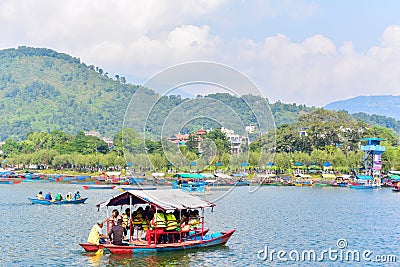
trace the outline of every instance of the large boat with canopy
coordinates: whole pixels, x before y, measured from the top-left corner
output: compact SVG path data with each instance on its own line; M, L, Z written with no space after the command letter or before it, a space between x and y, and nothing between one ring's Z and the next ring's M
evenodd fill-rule
M100 247L86 243L79 244L87 251L90 252L103 247L113 254L121 254L141 252L158 252L191 249L221 245L225 244L236 230L231 230L207 233L209 229L205 228L204 217L204 210L207 208L213 208L215 204L186 192L179 190L167 189L165 190L151 190L125 191L97 205L98 209L103 208L107 208L107 218L108 216L108 207L123 207L128 208L132 211L141 206L145 205L149 206L154 211L153 218L157 218L160 213L166 214L171 213L177 214L176 219L176 229L170 230L166 228L150 228L146 233L146 241L141 241L135 240L133 227L130 227L129 236L129 241L122 245L105 244ZM199 226L190 233L186 232L179 226L184 217L182 214L189 211L199 211ZM172 236L172 241L160 243L159 240L164 235ZM129 221L132 222L132 216Z

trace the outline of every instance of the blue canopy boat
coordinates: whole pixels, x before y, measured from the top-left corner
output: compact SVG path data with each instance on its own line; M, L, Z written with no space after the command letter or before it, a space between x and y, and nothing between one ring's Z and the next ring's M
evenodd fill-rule
M201 174L195 173L179 173L172 176L177 179L176 180L172 182L172 189L181 189L182 191L196 193L205 193L207 184L205 176Z
M226 244L236 230L221 231L210 234L206 233L206 229L204 226L204 208L214 208L215 204L183 191L167 189L168 190L160 190L148 191L144 190L132 191L126 191L115 196L108 200L97 205L98 208L105 207L110 207L128 205L134 210L135 205L149 205L155 209L155 213L160 212L170 212L188 210L194 210L201 209L201 226L195 234L189 236L185 239L182 238L182 233L179 227L174 231L159 232L160 228L149 230L150 232L146 243L133 241L133 231L130 232L130 242L124 246L120 246L111 244L103 244L104 248L114 254L130 254L139 252L158 252L173 251L199 248ZM172 234L178 236L180 242L160 243L157 242L157 237L163 234ZM87 243L82 243L81 245L85 250L90 249Z
M357 175L355 181L356 182L349 183L349 187L352 189L376 189L381 187L380 184L379 184L375 182L373 177L372 176L364 175Z
M44 199L30 198L28 198L32 203L33 204L51 205L55 205L70 204L82 204L89 198L85 198L73 200L72 200L52 201Z

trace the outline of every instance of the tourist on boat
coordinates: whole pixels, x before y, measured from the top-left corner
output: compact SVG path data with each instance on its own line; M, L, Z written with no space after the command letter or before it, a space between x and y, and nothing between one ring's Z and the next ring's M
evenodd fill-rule
M145 210L144 211L144 217L147 217L148 221L149 224L150 222L153 218L154 214L154 210L152 210L151 211L150 206L146 206Z
M42 191L39 191L39 192L36 197L38 199L44 199L43 194L42 196Z
M74 200L77 200L82 198L79 191L77 191L74 195Z
M70 192L69 191L66 195L66 199L67 201L71 201L72 199L72 193Z
M198 210L193 210L195 211L190 211L189 220L189 224L191 228L191 229L195 229L200 225L200 221L199 212Z
M166 226L166 222L165 215L163 211L156 211L150 223L150 228L154 231L148 231L146 234L146 239L148 243L151 242L154 237L154 233L155 234L159 237L157 241L157 243L167 243L166 234L164 234Z
M45 197L45 199L51 201L52 199L51 192L48 192Z
M127 230L123 227L122 226L122 222L123 222L122 218L119 218L116 225L112 227L110 231L108 232L108 236L112 244L121 246L122 245L129 245L125 243L124 244L123 240L127 233Z
M90 232L87 242L98 246L100 244L104 244L106 243L105 239L109 238L108 237L102 233L103 221L100 220L93 226Z
M168 211L165 216L166 220L166 228L164 228L168 231L175 231L177 227L178 224L175 216L173 212L172 211Z
M143 208L141 207L140 206L137 210L132 213L132 219L134 228L136 231L137 235L137 239L140 241L142 241L143 228L142 223L143 225Z
M122 221L122 226L126 229L130 229L130 208L126 208L125 211L126 212L122 215L123 223Z
M178 224L177 220L173 212L174 211L167 211L166 215L165 213L166 225L165 230L168 231L176 231ZM168 238L168 242L172 243L172 241L178 241L179 239L179 234L169 234L168 233L167 240ZM174 237L172 236L174 235Z
M190 226L189 226L187 218L183 215L182 216L182 217L180 225L180 230L182 234L182 238L184 238L188 235L187 234L190 230Z
M142 228L144 235L146 235L146 231L148 231L150 226L150 221L152 220L153 216L153 214L150 209L150 206L146 206L146 207L142 214L143 216L142 224Z
M116 209L115 208L112 212L110 217L106 219L107 223L107 231L110 231L116 224L117 226L118 219L121 219L122 221L122 217L119 214L118 210Z
M63 199L62 194L60 193L58 193L55 198L55 201L62 201Z

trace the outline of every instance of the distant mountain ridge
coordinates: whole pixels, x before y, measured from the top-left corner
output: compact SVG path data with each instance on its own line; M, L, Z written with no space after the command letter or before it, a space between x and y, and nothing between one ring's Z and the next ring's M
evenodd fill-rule
M325 109L332 110L344 110L352 114L361 112L372 115L374 114L393 118L400 121L400 96L384 95L379 96L360 96L352 98L346 100L336 101L329 104L324 107Z

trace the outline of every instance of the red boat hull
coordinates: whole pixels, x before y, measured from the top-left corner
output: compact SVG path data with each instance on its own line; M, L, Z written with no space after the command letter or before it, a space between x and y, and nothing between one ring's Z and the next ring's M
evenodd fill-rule
M152 244L148 245L147 243L131 245L127 246L118 246L110 244L106 244L103 246L113 254L131 254L137 252L157 252L172 251L198 248L214 246L221 245L225 244L230 238L235 231L236 230L228 230L230 231L216 233L214 234L206 235L202 238L198 236L196 240L191 240L185 241L178 243L156 244Z
M86 252L96 252L100 249L102 249L105 247L101 244L98 246L93 244L87 243L80 243L79 245L84 248Z

